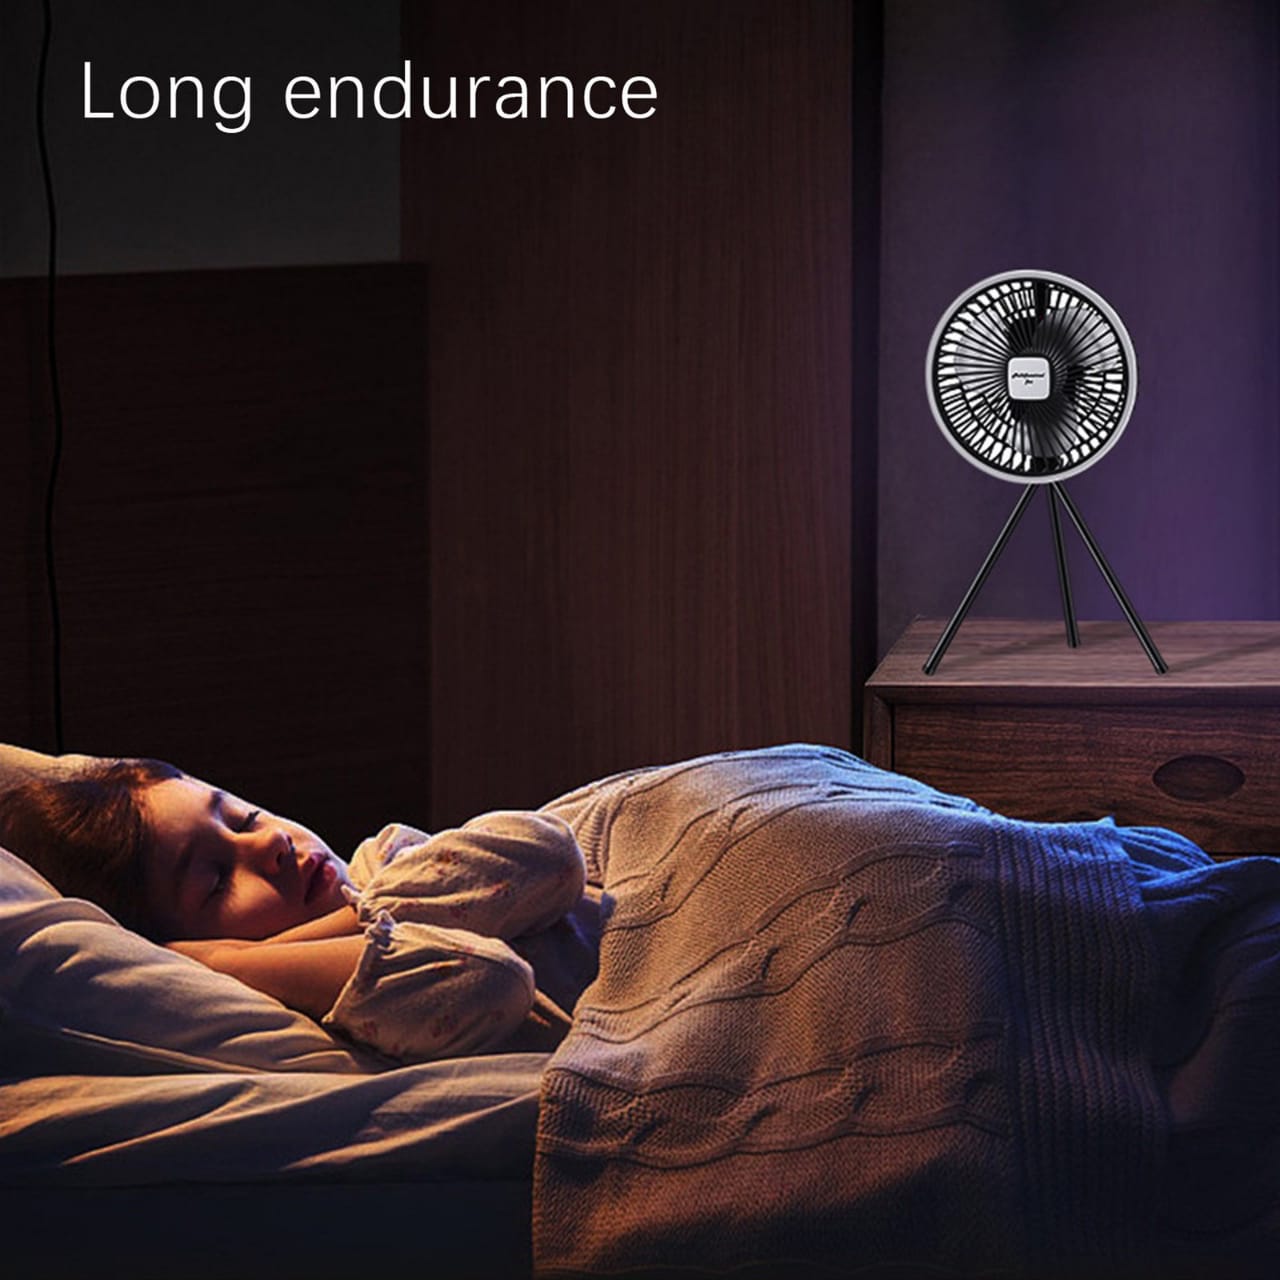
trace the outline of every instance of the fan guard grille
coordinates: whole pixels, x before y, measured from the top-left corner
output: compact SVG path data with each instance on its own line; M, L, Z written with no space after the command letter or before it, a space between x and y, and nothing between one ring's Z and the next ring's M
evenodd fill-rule
M1101 298L1079 282L1049 272L1021 271L992 276L963 293L942 317L930 344L927 361L927 382L931 406L943 434L971 463L1001 478L1030 482L1052 482L1091 466L1116 442L1130 414L1136 390L1136 363L1131 342L1120 318ZM1049 390L1046 399L1016 400L1008 391L1009 364L1018 357L1041 357L1049 368Z

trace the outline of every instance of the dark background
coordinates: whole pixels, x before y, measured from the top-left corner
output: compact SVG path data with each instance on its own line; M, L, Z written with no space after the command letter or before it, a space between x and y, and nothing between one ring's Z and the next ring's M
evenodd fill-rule
M68 750L161 754L310 822L341 846L393 817L441 826L487 807L536 804L598 774L717 749L804 738L857 747L861 682L910 616L950 613L1017 494L966 465L938 436L923 393L923 355L936 318L962 288L991 272L1030 265L1076 276L1108 298L1128 324L1139 357L1139 401L1123 440L1071 488L1144 618L1275 617L1280 606L1277 511L1277 28L1266 0L1122 0L1114 4L920 0L652 0L648 3L233 3L208 12L157 3L56 3L48 114L61 232L60 338L67 435L57 510ZM0 457L0 740L53 746L42 525L51 425L44 348L44 217L33 108L41 6L19 0L0 9ZM291 121L278 102L291 75L396 74L406 56L419 74L651 75L659 109L650 121ZM255 117L240 136L197 122L81 120L83 59L105 91L128 74L253 75ZM1050 616L1058 609L1045 518L1031 514L987 586L977 612ZM1082 617L1117 616L1106 590L1073 546L1074 583Z

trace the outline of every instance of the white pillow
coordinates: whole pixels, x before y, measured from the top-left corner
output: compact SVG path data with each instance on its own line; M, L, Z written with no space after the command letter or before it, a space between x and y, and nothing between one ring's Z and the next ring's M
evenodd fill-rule
M0 1077L58 1074L136 1074L154 1071L229 1069L360 1073L389 1065L330 1036L314 1022L232 978L146 940L119 925L107 913L87 901L65 897L22 860L0 848Z

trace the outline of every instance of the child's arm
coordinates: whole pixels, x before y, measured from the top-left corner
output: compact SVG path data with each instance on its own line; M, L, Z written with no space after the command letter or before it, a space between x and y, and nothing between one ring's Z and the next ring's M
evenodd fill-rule
M362 933L362 927L354 906L346 905L330 913L272 936L269 940L274 943L293 941L308 941Z
M572 911L582 896L586 876L584 858L569 827L555 816L526 811L499 811L476 817L460 827L412 842L405 841L402 828L387 828L353 859L368 866L367 855L381 845L386 848L385 861L375 863L361 895L360 918L366 922L385 909L397 920L460 929L508 940L544 930Z
M458 930L395 922L384 913L363 932L299 941L283 940L286 934L260 941L216 940L171 943L170 947L230 976L387 1055L411 1062L492 1050L519 1029L536 1004L532 968L501 941Z
M220 939L170 943L168 947L238 980L319 1021L330 1009L355 970L366 942L361 934L352 932L346 935L300 941Z
M198 960L211 968L226 973L317 1020L325 1014L356 967L364 941L357 913L352 906L346 906L261 941L218 939L170 943L170 948Z

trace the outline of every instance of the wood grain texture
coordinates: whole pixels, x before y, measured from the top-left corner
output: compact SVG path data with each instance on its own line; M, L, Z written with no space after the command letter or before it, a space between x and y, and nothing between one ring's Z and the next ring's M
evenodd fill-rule
M885 768L892 768L893 754L893 710L891 704L877 694L867 693L864 698L864 721L862 745L862 753L867 760Z
M1154 824L1170 827L1215 853L1280 853L1280 707L1253 709L1246 717L1236 708L1085 707L1056 705L975 706L906 704L896 707L894 726L894 766L944 790L964 794L999 812L1039 821L1093 820L1108 814L1124 825ZM1155 776L1163 766L1186 756L1201 756L1235 765L1243 779L1238 789L1219 798L1179 798L1158 787Z
M424 344L425 286L422 269L388 266L156 274L65 279L58 287L66 442L55 513L63 631L66 748L96 753L160 755L302 820L342 847L394 816L424 818L427 806L427 601ZM18 280L0 285L0 324L27 335L24 363L40 372L23 381L8 360L0 400L4 437L19 442L21 463L3 475L5 621L0 686L0 738L50 749L49 642L40 515L51 428L41 346L42 285Z
M1081 649L1067 650L1059 623L976 619L963 627L935 676L927 677L919 669L941 629L941 622L914 622L868 683L869 705L883 705L882 725L872 737L869 758L1007 814L1033 820L1062 821L1113 816L1122 824L1155 824L1173 828L1217 855L1280 852L1280 622L1165 623L1150 628L1171 669L1166 676L1155 675L1125 624L1081 624Z
M1081 702L1194 703L1206 697L1250 704L1280 702L1280 623L1268 621L1164 622L1147 627L1170 668L1165 675L1155 673L1129 627L1123 622L1080 622L1081 647L1072 651L1065 643L1062 622L973 618L964 623L934 676L926 676L920 668L945 626L944 620L917 620L909 626L867 683L881 696L910 694L917 701L968 701L978 689L985 700L1041 700L1045 689L1054 689L1055 700Z
M47 740L49 671L48 625L42 547L43 512L49 449L43 295L37 282L20 280L0 284L0 416L0 620L0 736L19 743L37 743Z
M438 824L496 805L535 804L597 775L710 751L796 739L851 743L850 11L831 0L506 4L408 6L404 50L427 73L649 77L659 85L658 113L649 121L426 121L405 136L405 253L430 263L432 283L433 790Z

